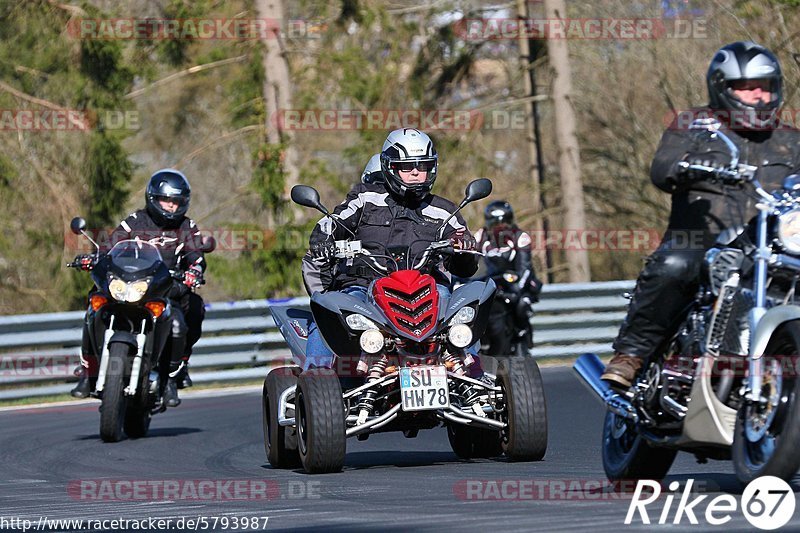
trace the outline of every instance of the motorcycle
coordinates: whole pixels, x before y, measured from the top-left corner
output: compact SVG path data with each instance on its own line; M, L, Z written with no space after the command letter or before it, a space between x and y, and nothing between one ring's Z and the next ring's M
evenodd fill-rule
M800 467L800 407L797 396L797 362L800 357L800 306L795 300L795 288L800 272L800 175L786 176L781 187L772 193L765 191L754 175L757 167L739 164L738 149L713 119L697 121L690 126L710 142L723 141L731 155L730 165L722 169L681 162L683 169L700 172L727 185L749 188L759 196L758 215L746 225L724 231L705 255L704 273L700 288L673 335L648 359L632 387L620 393L599 378L605 367L595 354L583 354L573 366L579 375L606 405L602 449L603 466L609 479L663 479L680 449L694 454L700 463L710 459L732 460L736 475L743 484L766 474L789 480Z
M348 437L364 440L373 432L402 431L406 438L415 438L420 430L445 426L452 449L461 458L506 456L513 461L541 460L547 448L547 429L544 392L538 367L532 358L480 359L484 369L493 362L497 367L496 373L485 372L481 378L470 377L470 366L477 364L469 349L485 330L495 286L491 280L469 282L453 291L437 285L431 273L447 257L456 252L449 240L434 241L412 259L411 248L399 256L354 239L335 241L336 261L352 262L356 258L364 259L381 274L368 286L366 302L344 292L315 293L311 298L311 310L274 306L271 312L290 348L296 365L273 369L264 380L262 405L265 451L273 468L301 466L309 473L337 472L343 467ZM312 319L336 356L327 366L307 365L305 348ZM299 205L315 208L336 222L337 218L320 203L316 189L300 185L292 188L291 199ZM450 218L470 202L483 198L491 192L491 181L483 179L471 182L459 207L440 227L439 236ZM347 367L348 356L358 363Z
M488 332L482 340L482 353L494 356L510 354L517 356L528 356L533 346L533 328L531 322L534 313L532 308L533 302L528 295L520 295L518 288L519 276L518 272L508 271L490 276L497 286L496 296L491 314L492 320L501 320L503 325L497 333L503 338L493 339ZM509 349L498 348L498 345L505 347L507 341Z
M115 244L107 254L102 254L98 245L85 231L86 221L76 216L71 222L70 228L73 233L85 236L95 247L91 276L96 288L89 297L89 305L84 320L89 332L92 354L98 359L99 367L94 396L101 399L100 414L100 437L105 442L119 442L125 433L132 438L144 437L148 432L152 416L167 410L162 398L168 378L172 307L168 295L175 280L182 281L183 272L171 272L163 261L158 248L149 242L138 240L123 240ZM216 247L212 237L203 243L203 252L210 252ZM78 269L83 267L80 256L66 266Z

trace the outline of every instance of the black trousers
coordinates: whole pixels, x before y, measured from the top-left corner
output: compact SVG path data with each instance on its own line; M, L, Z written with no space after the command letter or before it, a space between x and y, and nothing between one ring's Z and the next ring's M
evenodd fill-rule
M681 313L692 301L699 287L699 278L705 254L705 247L696 246L690 247L668 239L647 259L645 267L639 275L626 318L613 345L615 352L646 358L669 336L682 318Z

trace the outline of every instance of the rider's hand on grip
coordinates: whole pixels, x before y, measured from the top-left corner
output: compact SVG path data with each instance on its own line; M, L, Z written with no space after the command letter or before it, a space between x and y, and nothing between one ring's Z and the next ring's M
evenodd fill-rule
M311 246L309 250L309 255L312 260L318 261L329 262L335 257L336 251L335 243L331 242L323 242L321 243L317 243Z
M477 250L477 243L472 235L468 232L462 230L454 234L450 239L456 252L469 252Z
M97 259L94 254L81 254L76 256L75 260L73 262L70 266L86 271L91 271L95 267Z
M193 289L197 287L203 283L203 271L199 266L193 265L185 272L183 281L184 285L185 285L191 289Z
M684 157L683 162L686 165L681 165L683 176L689 181L702 181L706 180L713 181L721 179L719 171L727 168L730 164L730 157L724 154L713 152L705 152L701 153L691 152ZM684 167L704 167L704 171L696 168L682 168Z

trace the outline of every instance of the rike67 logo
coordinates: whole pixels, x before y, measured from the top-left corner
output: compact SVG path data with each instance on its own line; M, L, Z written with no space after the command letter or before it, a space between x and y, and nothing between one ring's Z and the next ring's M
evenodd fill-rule
M659 511L657 502L662 494L662 486L655 481L641 480L637 483L624 523L632 524L638 512L638 521L644 524L651 524L651 520L657 520L658 524L683 524L687 521L694 526L702 523L698 518L705 519L705 524L716 526L724 525L731 521L738 508L752 526L762 530L775 530L787 524L793 516L796 504L794 492L789 484L779 478L771 476L762 476L751 481L744 490L739 501L731 494L723 494L708 500L709 495L692 495L693 479L688 480L681 494L675 494L681 485L676 481L669 484L669 492L663 500L663 506ZM650 512L657 513L651 518ZM676 498L679 502L673 507Z

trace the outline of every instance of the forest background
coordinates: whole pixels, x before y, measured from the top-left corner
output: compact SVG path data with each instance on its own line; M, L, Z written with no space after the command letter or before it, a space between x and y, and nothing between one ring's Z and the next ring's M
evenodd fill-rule
M302 295L299 263L317 214L289 204L286 193L294 182L317 186L326 205L333 207L359 179L363 167L393 127L420 125L434 137L441 159L435 192L457 202L470 179L489 176L495 184L492 199L509 199L520 226L533 232L539 275L555 282L574 280L569 265L570 246L585 247L592 280L633 279L666 225L670 198L650 185L649 166L660 136L675 113L706 103L705 72L714 51L727 42L750 39L771 48L781 59L785 78L785 110L798 110L800 0L734 0L704 1L630 0L566 1L562 18L578 22L562 39L569 54L555 64L552 43L536 34L520 39L512 24L521 14L530 20L547 21L552 1L491 3L465 0L434 0L426 3L377 0L145 0L108 1L2 0L0 9L0 314L81 309L90 280L64 266L82 248L67 230L72 216L84 216L92 229L113 227L128 213L143 206L144 186L153 170L176 167L188 175L193 188L190 215L220 243L209 259L208 283L201 291L207 301ZM574 115L585 231L574 233L567 214L574 198L563 193L562 141L556 123L558 74L571 74L571 87L564 99ZM184 34L126 36L123 21L179 21ZM267 30L230 36L225 22L267 20ZM607 24L615 20L622 25L649 19L657 30L635 35ZM481 226L486 200L467 207L464 214L473 230ZM202 21L214 23L213 39L191 29ZM539 152L535 150L531 103L536 102ZM598 39L588 21L605 24ZM545 264L545 242L550 244L550 265ZM43 123L24 122L33 115Z

